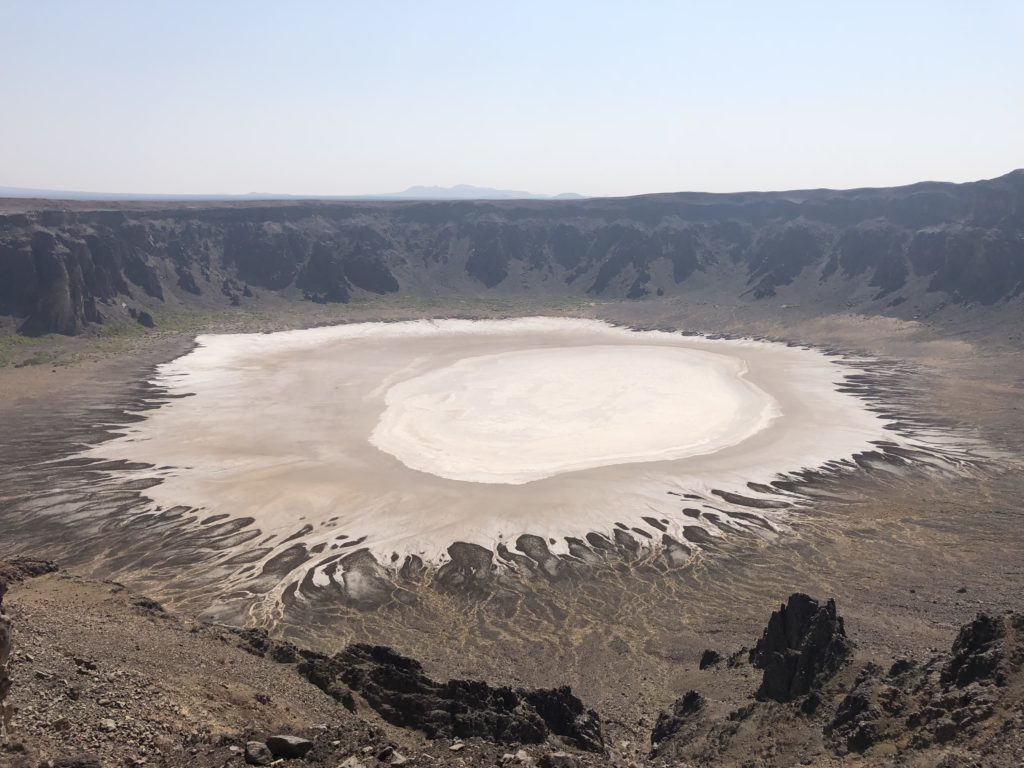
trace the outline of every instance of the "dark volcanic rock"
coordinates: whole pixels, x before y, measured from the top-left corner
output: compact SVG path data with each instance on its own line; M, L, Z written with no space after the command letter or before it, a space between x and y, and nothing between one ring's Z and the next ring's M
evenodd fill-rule
M264 766L270 765L274 761L274 756L267 744L257 741L251 741L246 743L244 754L245 762L251 765Z
M869 664L861 670L852 689L843 698L824 732L851 751L861 752L882 741L898 741L911 734L913 747L919 750L973 738L986 723L997 718L1000 698L1014 702L1002 712L1018 714L1000 726L1003 732L1020 728L1022 712L1018 695L1011 687L1022 684L1021 668L1024 663L1024 616L1013 612L995 617L983 613L961 628L950 654L937 656L919 666L904 659L895 663L884 676L876 665Z
M453 680L441 684L425 676L419 663L386 647L357 644L332 657L318 656L309 659L298 667L312 682L336 698L349 689L359 693L374 710L392 724L422 731L430 738L477 737L501 743L541 743L553 734L584 750L603 751L603 741L599 719L595 712L586 710L569 688L528 690L494 687L479 681Z
M1021 765L1021 735L1024 731L1024 615L1010 612L997 616L984 614L962 627L950 653L937 653L920 663L902 657L887 668L868 662L856 670L845 663L852 651L832 602L822 606L805 595L796 594L774 615L750 659L766 673L756 700L722 718L713 717L699 693L691 691L677 701L670 712L661 713L653 730L651 757L663 764L710 765L754 765L751 755L776 758L763 760L764 765L795 765L806 752L781 754L795 744L806 745L821 737L841 763L848 753L864 753L864 757L851 760L859 765ZM764 699L793 701L804 693L797 705L781 706Z
M720 653L712 649L706 649L702 654L699 664L699 669L703 670L717 665L722 661L722 657Z
M998 685L1005 685L1005 675L999 671L1000 663L1003 659L1003 642L1012 623L1011 616L993 617L981 612L972 622L962 627L952 647L952 659L943 669L941 679L944 684L954 684L958 687L963 687L971 683L982 680L994 682Z
M705 701L699 693L691 690L678 699L674 704L671 712L663 712L659 715L651 735L652 754L656 754L660 745L679 734L686 728L692 728L705 709Z
M750 654L750 661L757 668L764 670L762 682L756 696L760 700L790 701L813 690L838 671L851 654L852 644L846 637L842 618L837 615L835 601L830 599L824 607L805 594L795 593L771 617L762 637Z
M272 640L264 629L255 628L235 629L235 633L242 641L242 647L254 655L268 658L279 663L296 663L302 658L299 649L288 641Z
M230 287L213 300L236 305L255 288L299 294L315 302L345 302L358 295L402 291L422 295L475 295L488 290L529 295L537 290L625 299L717 291L729 300L761 301L789 291L794 300L820 301L826 308L910 315L949 304L997 305L1024 292L1024 170L1000 178L964 184L927 183L887 189L809 190L773 193L704 194L692 193L574 201L402 202L296 202L212 203L206 206L120 204L116 210L98 210L90 203L50 204L26 212L0 213L0 314L16 318L23 334L77 333L102 320L97 306L115 304L141 291L159 302L169 293L189 304L201 290L196 278Z
M291 735L275 735L267 738L266 746L274 758L293 759L303 757L313 749L314 744L311 740Z
M583 749L591 751L602 751L604 747L600 721L596 712L584 709L582 702L572 694L570 687L565 686L555 689L538 689L530 691L518 690L517 694L521 697L540 715L550 732Z
M880 669L874 665L869 665L859 674L854 687L842 700L833 719L826 729L826 733L839 735L845 738L847 747L850 751L863 752L881 738L876 722L882 714L876 704L878 693Z
M541 743L554 734L582 749L594 751L604 750L599 717L586 709L568 688L527 690L491 686L484 682L457 680L440 683L425 676L419 663L382 646L352 645L334 656L298 649L289 643L270 639L262 629L234 630L242 647L253 654L283 662L299 659L297 670L312 683L351 710L356 708L352 693L356 692L387 721L395 725L420 730L432 738L476 737L503 743Z

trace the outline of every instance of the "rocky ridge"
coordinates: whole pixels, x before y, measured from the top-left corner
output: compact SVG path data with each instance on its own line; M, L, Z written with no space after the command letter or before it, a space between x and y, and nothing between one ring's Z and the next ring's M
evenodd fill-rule
M799 592L773 613L760 641L748 655L753 665L763 671L760 685L751 703L716 719L709 716L707 699L696 690L688 692L660 715L652 736L652 759L692 761L696 764L730 764L729 756L739 759L747 751L745 765L773 765L781 749L797 743L808 758L802 764L829 765L834 761L857 765L1013 765L1024 757L1024 614L1012 611L996 617L982 612L962 628L948 653L937 653L921 662L903 657L892 662L886 672L875 661L856 665L852 646L832 599L824 605Z
M334 656L296 648L293 644L273 640L261 630L243 630L239 632L246 650L281 663L295 663L297 671L309 681L351 710L356 710L356 695L390 724L424 732L428 738L481 738L498 743L519 744L543 743L550 737L557 737L577 748L593 752L604 752L604 743L598 714L586 709L569 688L526 690L491 686L481 681L455 680L439 683L427 677L416 660L400 655L388 647L353 644Z
M164 308L204 309L258 304L269 294L289 301L346 302L355 297L400 293L409 296L495 296L637 298L665 295L754 302L768 300L907 317L931 313L947 305L999 306L1020 296L1024 287L1024 169L992 180L964 184L922 183L899 188L723 194L680 193L609 199L546 201L346 202L304 201L169 203L0 201L0 314L24 334L78 334L104 321L134 319L148 327Z

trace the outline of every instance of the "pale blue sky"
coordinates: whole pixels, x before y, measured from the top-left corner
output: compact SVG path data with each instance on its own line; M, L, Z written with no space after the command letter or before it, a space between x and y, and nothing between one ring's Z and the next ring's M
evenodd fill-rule
M633 194L653 191L770 189L888 185L924 179L963 180L991 177L1024 165L1024 1L818 2L448 2L367 0L363 2L0 0L0 185L116 192L353 194L394 191L416 184L473 184L550 193Z

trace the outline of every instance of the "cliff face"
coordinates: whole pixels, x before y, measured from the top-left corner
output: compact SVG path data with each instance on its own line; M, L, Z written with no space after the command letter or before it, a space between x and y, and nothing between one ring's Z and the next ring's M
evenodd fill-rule
M154 307L166 302L207 307L240 303L256 292L276 292L287 298L337 302L368 294L548 296L587 295L614 299L686 294L711 299L818 303L825 307L910 315L947 303L995 305L1024 292L1024 170L997 179L966 184L925 183L890 189L728 194L674 194L574 201L453 202L91 203L0 201L0 314L15 318L20 332L76 334L127 307Z

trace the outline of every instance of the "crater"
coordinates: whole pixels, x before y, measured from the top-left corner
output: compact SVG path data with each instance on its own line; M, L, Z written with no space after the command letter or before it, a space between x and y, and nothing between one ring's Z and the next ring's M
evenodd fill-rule
M453 320L355 324L278 333L200 336L195 350L159 368L154 382L170 396L122 430L122 436L89 449L93 458L149 463L157 483L144 492L157 506L202 508L204 517L245 518L277 544L261 559L267 563L297 543L326 558L341 536L370 551L383 564L404 562L404 554L442 563L455 540L494 549L528 533L546 540L557 555L594 531L610 536L616 523L649 532L644 541L692 539L694 526L714 538L736 525L770 534L785 525L785 502L759 491L788 473L840 464L900 437L848 386L851 369L839 357L804 347L749 340L712 339L666 332L638 332L592 320L541 317L483 321ZM280 576L294 581L316 562ZM665 521L653 528L644 521L652 517ZM246 545L222 556L237 557ZM731 504L738 514L722 515Z

